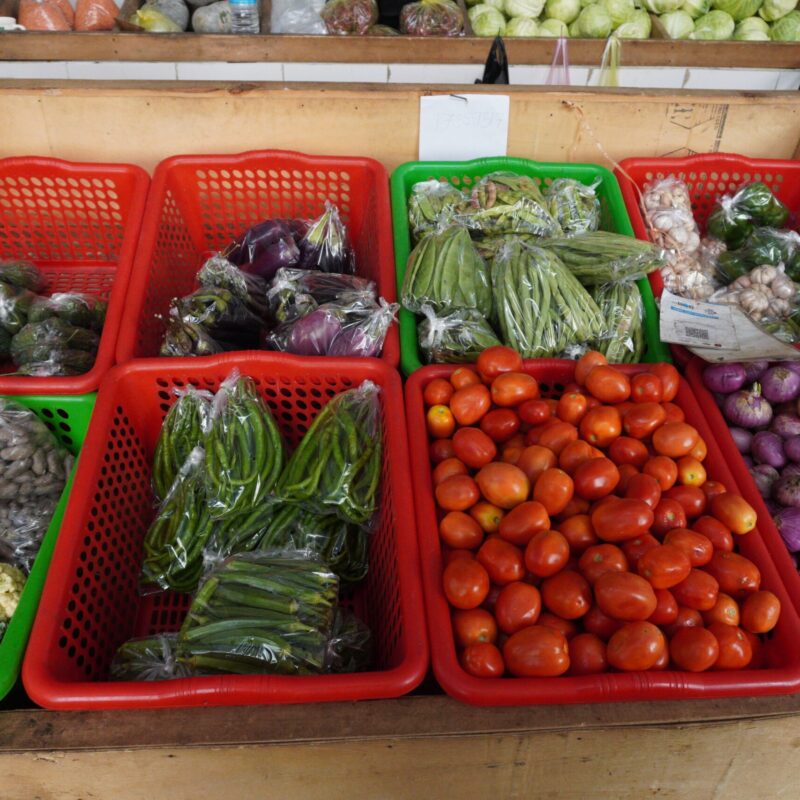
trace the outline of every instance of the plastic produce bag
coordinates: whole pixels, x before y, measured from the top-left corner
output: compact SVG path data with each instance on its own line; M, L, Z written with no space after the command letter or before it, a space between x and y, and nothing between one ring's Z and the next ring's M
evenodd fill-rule
M197 279L201 286L208 288L216 288L225 289L245 304L248 310L261 320L265 320L267 313L266 295L268 286L268 281L259 275L246 272L233 264L220 254L216 254L207 260L203 265L197 275Z
M345 520L357 524L367 524L376 512L382 469L382 430L378 386L365 380L359 387L341 392L321 410L288 462L278 482L275 494L282 501L302 504L320 514L335 513Z
M155 496L159 500L165 499L181 468L195 447L202 446L205 440L205 431L210 413L213 395L209 391L199 390L190 385L185 389L174 389L177 400L168 411L161 428L154 452L152 472L152 483Z
M594 298L606 322L606 329L596 343L595 348L604 354L610 363L637 363L642 360L645 353L644 320L644 310L641 294L635 280L610 283L599 288Z
M326 201L324 213L310 224L305 235L299 243L300 253L299 267L333 273L355 274L355 253L351 246L346 227L342 222L337 207Z
M198 324L225 350L240 349L254 349L258 347L263 323L261 319L249 310L246 304L227 289L214 287L202 287L191 294L173 301L174 315L183 321Z
M381 355L386 336L391 325L395 320L400 307L398 303L388 303L381 297L378 305L351 315L339 335L335 337L326 355L338 357L377 357Z
M768 265L763 265L736 279L731 284L715 293L711 298L711 302L736 305L755 322L762 325L771 322L784 320L796 313L798 306L798 286L786 275L782 266L775 267Z
M276 219L261 222L247 230L244 235L234 243L227 254L229 260L244 271L260 276L269 282L279 269L298 266L300 258L299 243L305 235L308 225L304 220L294 220Z
M569 348L595 340L601 336L606 328L606 323L596 303L574 275L551 250L512 241L495 257L492 273L498 329L505 344L515 349L525 358L543 358L559 356Z
M205 440L205 469L207 477L209 506L215 518L222 518L258 507L272 490L283 468L285 459L284 447L279 430L269 408L259 395L251 378L239 375L236 369L222 384L214 397Z
M476 310L486 317L490 316L492 309L492 295L488 267L477 251L466 228L462 225L456 224L424 236L410 254L406 270L402 294L402 305L408 309L420 313L423 305L430 305L435 311L440 312L471 308Z
M45 278L39 270L33 263L22 260L0 260L0 282L35 292L41 292L45 286Z
M37 297L32 303L28 313L28 322L33 323L40 322L52 318L57 318L70 325L89 329L99 333L103 328L107 310L107 303L91 295L79 293L56 293L49 297Z
M447 181L430 180L416 183L412 188L411 196L408 201L408 214L409 224L415 241L419 240L423 235L439 228L443 220L448 219L454 211L468 202L466 195Z
M475 361L483 350L501 344L488 322L481 314L473 309L458 310L438 316L431 306L424 305L421 310L425 318L418 325L419 347L426 363L458 363Z
M326 659L326 671L337 674L369 671L374 668L375 659L374 642L370 628L352 612L339 606L336 611L332 628L331 637L328 643Z
M154 7L146 4L134 12L128 19L129 24L136 26L149 33L177 33L182 32L182 28L171 18L161 11Z
M232 32L232 13L231 4L226 0L220 0L197 8L193 11L191 21L193 31L197 33L228 34Z
M224 352L225 348L221 345L198 323L184 320L177 315L177 311L173 308L168 319L166 332L159 351L161 356L169 357L201 356L218 354Z
M271 10L271 32L275 34L289 34L322 35L327 33L327 28L319 13L325 4L325 0L273 0Z
M600 226L601 205L595 191L596 184L588 186L576 180L561 178L552 182L545 192L546 199L550 202L553 214L559 222L565 236L569 236L598 230Z
M668 176L645 184L642 205L651 240L658 246L671 253L694 254L700 246L700 233L694 218L690 194L686 183L672 176Z
M144 7L152 8L163 14L179 26L182 31L186 31L188 28L190 16L189 8L184 0L147 0Z
M13 335L19 332L27 323L29 311L36 297L31 291L12 284L0 281L0 325L4 330Z
M52 0L20 0L17 17L19 24L29 31L71 31L72 26L57 3Z
M323 673L326 666L326 657L338 595L338 578L320 561L315 560L307 553L288 552L283 554L246 554L230 558L208 575L196 594L178 637L178 662L198 674L217 674L221 673L302 675Z
M453 0L420 0L406 4L402 7L400 15L400 30L403 34L415 36L457 36L462 34L464 29L464 18L461 10Z
M788 208L776 198L766 185L758 181L741 187L734 195L724 195L718 199L707 223L707 227L709 234L725 242L729 249L735 249L741 246L757 226L780 228L788 218L789 214Z
M104 31L111 30L114 26L119 10L113 0L77 0L75 15L75 31Z
M48 317L39 322L29 322L12 338L10 347L11 355L21 374L52 375L72 375L84 373L91 369L94 363L100 339L98 334L87 328L73 326L58 317Z
M370 27L377 23L379 16L379 10L376 0L328 0L320 13L329 34L362 35L366 34Z
M177 633L166 633L149 637L135 638L127 641L120 646L115 654L110 667L109 678L116 681L158 681L190 676L190 670L183 664L178 663L176 659Z
M779 230L771 228L755 228L739 250L723 252L717 260L719 279L726 284L747 273L756 266L765 265L778 266L783 264L787 275L795 281L800 280L800 234L791 230Z

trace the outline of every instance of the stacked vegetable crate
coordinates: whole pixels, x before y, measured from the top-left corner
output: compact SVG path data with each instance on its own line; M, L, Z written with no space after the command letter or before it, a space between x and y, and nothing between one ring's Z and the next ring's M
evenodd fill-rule
M503 171L533 178L542 188L559 178L572 178L588 186L594 185L601 205L600 229L626 235L633 234L616 179L611 172L599 166L588 164L567 164L539 162L515 158L494 158L465 162L411 162L401 166L391 175L392 207L398 293L402 291L412 242L408 219L408 202L415 184L432 179L444 181L465 190L490 173ZM657 311L648 281L642 278L638 283L644 306L644 321L647 350L646 361L669 360L668 350L659 340ZM401 364L404 374L409 375L422 366L418 343L418 320L410 311L401 308L400 320Z

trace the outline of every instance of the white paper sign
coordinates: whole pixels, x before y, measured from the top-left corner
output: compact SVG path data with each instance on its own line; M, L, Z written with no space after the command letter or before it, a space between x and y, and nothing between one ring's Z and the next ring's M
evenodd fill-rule
M701 302L682 298L664 290L661 298L660 321L660 336L663 341L687 346L693 353L708 361L721 362L762 359L777 360L800 360L800 351L765 332L736 306Z
M424 96L420 98L419 159L425 161L457 161L507 155L509 111L510 104L508 95L460 94L448 95Z

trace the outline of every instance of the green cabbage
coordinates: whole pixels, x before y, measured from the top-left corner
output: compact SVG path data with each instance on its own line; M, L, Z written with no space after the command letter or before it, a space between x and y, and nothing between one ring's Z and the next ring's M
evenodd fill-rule
M800 11L795 10L772 23L771 29L771 39L775 41L796 42L800 41Z
M712 8L728 13L737 22L755 15L761 6L762 0L712 0Z
M525 17L515 17L506 22L505 36L510 37L536 37L538 34L539 26L536 20Z
M494 8L501 12L504 12L505 0L481 0L481 3Z
M574 21L579 14L581 9L580 0L547 0L545 7L545 17L548 19L558 20L568 24Z
M642 0L642 7L649 12L656 14L661 14L679 10L685 0Z
M599 0L599 4L605 8L612 20L612 29L618 27L629 19L635 10L634 0Z
M503 9L507 17L511 18L518 17L526 17L532 19L536 19L541 14L544 7L544 0L504 0L504 4Z
M581 38L607 38L611 32L613 27L611 16L603 6L596 4L587 7L583 9L574 24L577 36ZM572 30L570 32L572 36Z
M614 35L622 39L647 39L650 37L652 26L650 15L644 10L639 9L634 11L628 20L621 25L614 31Z
M590 5L596 4L599 0L580 0L580 5L581 9L582 9Z
M731 37L735 28L735 23L730 14L720 10L713 10L698 19L695 24L695 30L688 38L695 40L725 40Z
M662 14L659 19L667 35L671 39L686 39L694 30L694 21L688 13L682 10Z
M776 21L794 10L797 4L797 0L764 0L764 1L758 13L760 17L769 22Z
M733 39L739 41L769 41L769 26L761 17L749 17L738 23L733 34Z
M569 32L566 23L558 19L545 19L539 26L538 36L550 38L569 37Z
M485 3L482 3L469 9L468 14L474 33L479 36L493 37L505 34L505 18L501 11L496 8Z
M711 0L685 0L680 10L684 11L695 20L711 11Z

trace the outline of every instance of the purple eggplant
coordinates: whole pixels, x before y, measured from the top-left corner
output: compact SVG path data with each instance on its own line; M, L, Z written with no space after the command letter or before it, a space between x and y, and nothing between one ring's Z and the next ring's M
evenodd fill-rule
M355 274L355 254L350 244L346 228L342 222L337 208L326 201L326 211L311 224L306 234L300 243L300 256L299 267L306 269L312 269L328 272Z
M292 323L286 349L289 352L301 355L327 355L331 345L342 329L342 324L338 316L328 308L319 308Z

